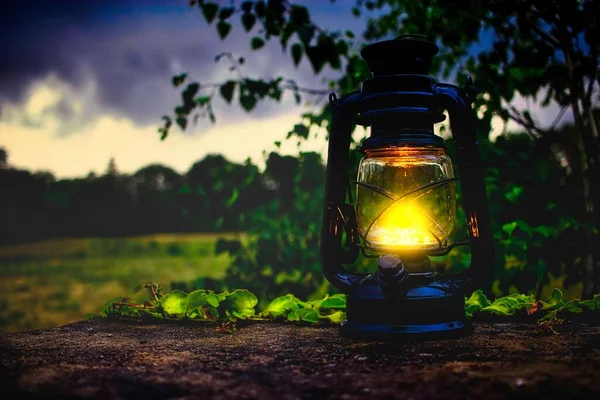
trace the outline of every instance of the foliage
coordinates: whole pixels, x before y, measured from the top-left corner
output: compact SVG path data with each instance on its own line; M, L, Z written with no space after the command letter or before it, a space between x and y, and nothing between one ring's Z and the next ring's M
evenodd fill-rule
M10 167L0 169L0 220L0 245L62 237L126 236L162 232L204 232L244 230L245 226L239 226L238 215L252 209L273 196L276 188L268 188L264 183L265 178L256 165L248 161L244 163L232 163L220 155L209 155L194 163L186 173L182 174L164 165L152 164L141 168L131 175L119 173L114 160L110 161L105 175L96 176L91 174L85 178L56 180L52 175L38 172L34 173Z
M135 304L126 298L119 298L107 303L100 313L101 317L122 318L134 318L182 320L194 320L227 323L248 319L261 320L276 320L307 323L339 323L345 319L346 295L336 294L312 301L302 301L290 293L273 299L263 310L256 313L257 297L246 289L237 289L232 292L215 293L209 290L197 290L187 294L176 289L164 295L155 283L144 284L150 294L148 300L141 304ZM544 301L536 301L533 295L515 294L498 298L491 302L480 289L474 292L465 301L465 313L467 317L494 316L522 316L546 325L550 322L557 324L572 316L590 312L600 311L600 294L594 296L593 300L573 300L566 303L562 298L562 292L555 288L549 298Z
M563 170L557 167L544 149L544 144L524 134L501 135L495 143L484 142L479 145L484 160L487 191L490 205L494 235L497 239L495 276L497 280L495 287L495 295L506 294L513 290L523 293L536 291L539 298L545 285L550 285L552 278L564 277L564 287L576 285L586 279L584 261L581 256L586 250L585 240L587 232L598 233L592 222L577 218L579 206L572 200L577 190L574 182L568 180ZM464 249L454 249L449 264L466 264L460 259L466 254Z
M324 180L325 170L320 156L315 153L301 153L298 158L270 153L264 175L267 186L276 188L273 197L247 212L240 214L240 224L248 227L247 231L248 235L245 243L237 239L221 240L217 243L216 253L227 252L233 257L233 262L227 270L225 281L228 287L244 287L255 292L261 300L291 292L305 297L315 293L322 296L327 289L321 270L319 246L320 232L320 216L323 198Z
M143 303L134 303L128 298L120 297L108 302L100 312L100 316L116 318L162 318L180 320L184 319L191 320L210 321L224 323L247 319L272 320L283 320L296 322L315 323L319 322L340 323L345 317L346 295L337 294L331 296L327 295L322 299L313 301L302 301L290 294L275 298L261 311L257 313L255 309L259 299L251 292L244 289L237 289L231 292L226 291L219 293L209 290L199 289L188 294L176 289L164 294L157 284L151 282L141 286L148 290L149 296Z
M233 27L233 17L239 13L242 26L250 35L250 49L260 51L269 40L277 40L296 65L306 59L317 75L326 67L340 71L340 76L320 89L299 88L284 76L266 80L244 76L239 68L242 63L229 53L218 54L217 61L226 55L238 80L204 86L198 82L189 82L203 89L219 87L224 100L231 103L233 96L230 87L240 87L239 104L247 111L253 109L244 104L246 98L279 100L283 91L292 91L298 103L304 95L320 95L334 89L341 95L354 91L369 74L366 64L356 52L360 43L388 39L403 33L428 33L440 47L440 53L434 60L432 74L446 79L467 72L474 76L479 93L474 105L479 117L477 124L488 180L496 237L500 239L496 274L499 278L495 291L507 293L513 285L521 291L541 289L550 279L568 275L566 285L583 282L585 297L600 289L600 259L597 228L600 224L599 151L595 93L598 86L598 57L600 49L597 1L481 0L458 3L439 1L358 1L350 11L357 18L367 18L367 27L360 37L351 31L331 31L318 26L312 20L308 8L279 0L234 2L226 6L213 2L191 2L201 8L209 25L218 13L221 22ZM553 101L564 108L550 126L544 127L526 110L517 109L512 102L517 95L545 106ZM494 116L518 124L535 142L518 139L492 144L488 138ZM291 135L304 140L313 125L324 126L329 119L329 108L304 113L301 128L291 130ZM183 98L184 109L176 108L174 113L181 118L203 108ZM567 109L573 113L576 126L565 129L555 129ZM458 251L449 258L451 264L465 264L466 253ZM167 136L169 125L161 128L162 139ZM208 108L213 99L212 95L201 105ZM249 81L261 83L254 88L247 85ZM265 245L274 246L275 242L266 240ZM255 22L264 29L253 29Z
M561 324L566 320L600 311L600 294L595 294L591 300L578 300L564 301L562 291L554 288L548 298L544 301L536 300L534 295L514 294L498 298L491 302L480 289L476 291L465 301L465 312L468 317L481 317L485 314L506 317L518 317L526 319L536 318L538 325L555 333L554 327Z

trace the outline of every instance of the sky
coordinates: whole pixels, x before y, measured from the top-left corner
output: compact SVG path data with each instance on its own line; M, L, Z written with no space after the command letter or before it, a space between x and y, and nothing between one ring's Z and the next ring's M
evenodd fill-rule
M170 114L179 101L181 90L172 87L171 76L184 72L201 82L217 82L234 78L225 61L215 62L216 54L227 51L246 59L242 71L246 76L268 78L282 75L294 79L302 86L322 88L324 79L337 77L339 72L327 70L316 77L306 59L296 68L277 42L268 42L265 49L252 53L249 45L250 37L236 20L231 34L223 41L219 40L214 25L207 25L197 7L189 7L189 0L73 0L53 1L32 0L24 1L2 2L0 6L0 50L3 56L0 65L0 146L7 150L10 164L18 168L49 171L59 178L85 176L90 172L103 173L112 157L121 173L132 173L150 163L162 163L183 173L196 161L211 153L221 153L232 161L242 162L248 158L260 166L264 163L264 153L275 149L274 142L282 139L310 106L294 104L292 94L287 94L281 103L261 102L252 113L246 113L237 105L228 105L218 97L214 104L217 124L202 120L184 132L175 127L166 141L160 141L157 132L162 114ZM338 0L334 3L322 0L293 1L307 5L316 24L331 29L363 31L366 21L350 15L354 0ZM320 131L317 137L302 144L301 149L326 153L325 132ZM292 154L298 151L296 141L282 144L282 152ZM552 120L558 109L537 110L542 119ZM501 130L501 123L496 120L495 131ZM523 99L516 99L521 106L528 106Z

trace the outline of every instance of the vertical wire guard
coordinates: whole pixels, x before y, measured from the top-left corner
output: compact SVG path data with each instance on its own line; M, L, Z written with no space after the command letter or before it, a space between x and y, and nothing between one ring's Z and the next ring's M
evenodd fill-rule
M357 111L360 98L360 92L354 92L338 100L334 95L330 96L332 115L329 136L325 196L321 240L321 247L322 269L326 279L342 292L349 293L352 285L366 274L355 274L346 270L342 263L350 263L355 261L358 255L358 246L354 245L348 250L344 250L342 246L342 237L344 230L344 225L338 208L344 210L348 178L347 174L349 165L349 151L354 117Z
M464 283L466 291L485 287L491 282L494 268L494 244L484 178L481 161L478 150L478 141L474 123L474 114L469 101L455 85L438 84L437 91L437 96L442 106L449 111L452 135L455 143L457 163L459 168L463 205L467 221L467 227L471 243L471 264L467 272L469 278Z

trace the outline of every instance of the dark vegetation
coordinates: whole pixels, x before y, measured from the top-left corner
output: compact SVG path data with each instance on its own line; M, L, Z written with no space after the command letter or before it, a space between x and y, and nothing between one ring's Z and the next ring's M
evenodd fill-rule
M212 283L210 289L243 288L251 290L262 299L292 293L304 298L310 295L321 298L329 289L322 278L319 254L320 219L324 186L324 166L318 153L306 153L296 157L273 154L269 157L265 171L261 172L255 165L231 163L220 156L210 156L195 164L186 175L180 175L168 167L155 165L143 168L131 176L118 174L113 166L103 176L72 180L54 180L48 175L6 168L0 171L0 180L4 194L0 199L4 221L16 221L2 225L3 243L61 236L121 236L157 232L240 231L250 233L246 240L231 238L217 241L216 252L229 252L234 257L223 283ZM493 293L500 295L512 292L533 292L549 283L567 288L581 283L583 276L581 255L585 229L597 230L583 219L578 219L576 205L572 200L574 193L564 169L527 134L501 136L495 143L485 142L481 147L486 170L488 191L497 246L496 280ZM439 264L439 268L455 270L468 265L469 250L457 248ZM186 290L199 289L203 279L193 283L177 282L175 287ZM454 239L459 240L464 236L464 226L454 231ZM567 125L560 133L567 136L573 128ZM449 153L453 143L448 140Z
M284 76L264 78L247 76L243 71L244 57L227 53L217 54L215 61L227 60L234 77L218 84L192 80L186 72L173 77L174 87L182 87L182 101L171 116L164 116L159 133L164 140L174 123L184 130L189 121L204 116L216 122L211 103L218 95L230 104L236 100L244 110L251 112L260 100L279 101L287 91L300 103L307 97L312 100L323 98L332 90L341 96L358 89L361 81L369 77L369 70L357 51L366 43L393 38L404 33L426 33L441 47L430 72L441 80L460 81L467 72L474 77L479 92L474 104L478 117L476 126L485 167L494 230L497 241L496 280L488 291L498 295L513 292L535 292L539 298L547 284L568 286L579 285L581 294L587 299L600 290L600 139L597 114L600 46L600 1L476 0L465 2L385 0L370 1L358 0L349 12L367 20L366 30L360 36L354 31L333 31L314 23L307 7L280 0L231 2L191 1L190 6L199 8L206 22L215 26L218 36L224 40L233 29L244 29L248 34L251 51L261 51L268 41L278 42L296 64L308 62L316 75L338 70L337 79L326 79L327 88L303 88ZM238 284L262 295L290 290L298 294L316 289L322 281L317 249L318 225L318 201L313 212L306 209L318 196L307 195L307 188L295 185L295 208L289 209L279 204L260 206L252 216L250 250L230 241L226 249L235 256L231 277ZM321 109L303 114L302 119L288 134L288 138L308 141L313 127L328 126L330 111L326 103ZM515 107L516 95L545 107L554 102L561 108L552 121L538 122L528 109ZM517 125L523 134L503 135L493 144L488 137L494 116ZM468 264L468 252L455 250L442 264L442 269L455 269ZM559 123L567 111L572 115L574 123L560 127ZM455 239L462 239L462 232L455 232Z
M314 24L306 7L279 0L230 2L190 1L191 7L198 7L206 23L213 24L222 40L235 28L248 32L251 51L261 51L268 41L278 41L296 64L307 60L317 75L330 71L340 71L324 88L303 88L285 77L251 77L243 74L244 57L227 53L216 54L216 62L227 62L233 78L217 84L191 80L186 72L173 77L173 85L182 89L182 99L172 115L164 116L159 133L164 140L175 123L182 129L199 116L216 121L211 102L218 96L251 112L260 100L278 101L289 92L299 104L307 97L313 101L334 90L341 96L355 90L370 75L358 52L364 43L392 38L402 33L428 33L441 49L431 73L442 81L462 82L465 73L472 74L480 91L474 105L497 246L496 277L492 288L484 288L498 296L516 292L537 294L538 299L547 286L575 287L586 299L600 291L600 146L597 107L600 5L598 1L476 0L470 2L360 1L349 12L368 21L364 33L332 31ZM111 166L103 176L77 180L54 181L50 176L5 168L0 171L2 226L0 235L4 243L44 237L90 235L127 235L148 232L226 230L247 231L247 240L219 240L216 251L233 255L223 287L249 289L261 299L292 293L302 298L321 298L329 289L320 272L319 241L324 175L324 167L319 155L309 152L296 158L271 153L264 173L251 164L234 164L214 155L196 163L184 177L163 166L149 166L130 176L119 175ZM329 119L328 106L305 113L288 134L288 139L308 140L315 126L326 127ZM561 109L553 122L537 122L528 109L516 108L512 102L517 95L545 106L554 101ZM494 116L517 124L522 133L503 135L491 143L489 134ZM468 265L468 250L456 249L437 265L442 270L456 270ZM558 124L565 113L573 115L573 124ZM456 228L453 239L462 240L465 232Z
M120 174L114 161L110 161L105 173L99 176L92 174L80 179L55 179L51 173L29 171L12 168L7 162L0 168L0 218L3 222L0 226L0 244L10 244L36 240L66 237L103 237L126 236L164 232L217 232L247 229L247 224L239 223L238 216L271 199L287 202L284 179L281 166L287 162L290 170L295 169L301 160L273 154L268 158L266 170L261 173L256 166L250 163L240 164L230 162L220 155L210 155L192 165L186 173L181 175L169 167L157 164L144 167L131 175Z

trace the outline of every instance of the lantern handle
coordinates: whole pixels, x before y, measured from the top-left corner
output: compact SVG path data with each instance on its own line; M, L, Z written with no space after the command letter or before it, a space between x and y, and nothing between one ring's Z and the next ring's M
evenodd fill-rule
M367 274L352 273L345 269L343 264L356 261L360 249L359 245L358 232L354 211L349 212L347 216L343 215L343 211L353 207L346 203L349 161L349 152L352 132L354 124L354 118L359 111L359 106L361 98L359 91L348 94L339 100L334 92L329 95L332 114L329 137L324 210L321 237L321 247L322 269L325 276L334 286L345 293L349 293L354 285L364 278ZM346 236L346 243L350 247L345 250L342 245L342 237L344 232ZM348 217L349 221L344 221L344 217Z
M462 285L466 291L483 288L489 285L492 279L494 266L494 246L489 209L481 161L478 150L478 141L471 104L477 94L471 77L467 77L466 86L462 88L448 84L438 83L436 90L436 99L439 105L448 111L450 119L451 130L455 145L457 162L460 176L463 206L467 221L467 228L471 243L471 263Z

